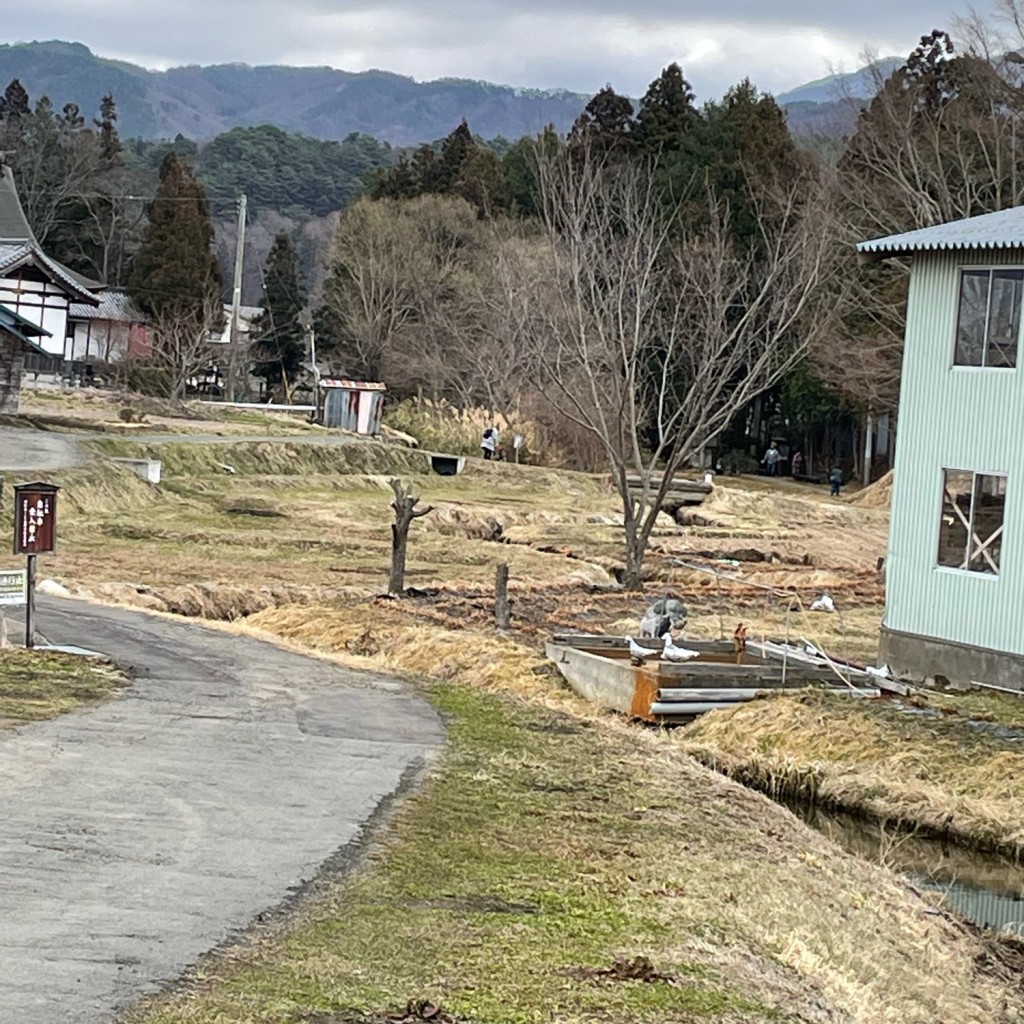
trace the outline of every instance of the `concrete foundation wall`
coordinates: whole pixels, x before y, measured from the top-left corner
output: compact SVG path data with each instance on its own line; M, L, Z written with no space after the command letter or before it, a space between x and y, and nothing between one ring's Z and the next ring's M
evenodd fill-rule
M965 686L974 683L984 683L1011 689L1024 691L1024 656L1001 652L890 630L883 626L881 631L880 662L888 665L897 676L921 680L930 677L944 677L950 684Z

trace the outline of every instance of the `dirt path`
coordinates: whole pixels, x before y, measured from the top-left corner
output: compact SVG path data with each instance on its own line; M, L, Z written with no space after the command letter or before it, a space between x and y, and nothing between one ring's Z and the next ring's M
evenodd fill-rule
M339 850L358 849L361 829L388 796L398 791L443 739L443 728L433 710L392 679L348 671L252 640L146 615L70 601L40 600L38 628L51 642L75 644L106 652L137 672L137 682L125 695L98 708L0 736L0 1020L30 1024L109 1022L117 1009L179 975L197 957L283 900Z

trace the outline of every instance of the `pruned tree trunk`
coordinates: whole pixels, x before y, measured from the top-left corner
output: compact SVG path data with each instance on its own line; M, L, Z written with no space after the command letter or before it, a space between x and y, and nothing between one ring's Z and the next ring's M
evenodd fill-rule
M413 520L425 516L435 509L429 505L421 509L415 508L420 499L413 492L411 485L407 487L399 479L391 479L389 483L395 494L395 498L391 505L395 513L395 521L392 525L392 558L388 589L388 594L399 595L404 593L405 570L409 530Z

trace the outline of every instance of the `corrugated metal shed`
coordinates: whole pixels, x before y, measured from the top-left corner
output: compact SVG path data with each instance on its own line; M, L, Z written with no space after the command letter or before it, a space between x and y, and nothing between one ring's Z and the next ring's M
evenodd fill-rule
M960 272L972 264L1024 267L1024 242L1014 249L989 240L985 249L966 258L961 251L923 252L915 260L910 285L899 424L900 432L896 451L887 572L886 628L995 651L1024 654L1021 610L1024 606L1024 389L1023 370L953 365ZM945 469L1007 476L1001 567L998 576L941 567L937 565Z
M856 247L861 254L882 256L931 251L987 249L1001 250L1024 247L1024 205L1010 209L863 242Z
M383 383L332 379L323 379L319 385L325 391L323 407L323 424L328 427L349 430L362 434L375 436L379 433L383 407L383 398L386 388Z

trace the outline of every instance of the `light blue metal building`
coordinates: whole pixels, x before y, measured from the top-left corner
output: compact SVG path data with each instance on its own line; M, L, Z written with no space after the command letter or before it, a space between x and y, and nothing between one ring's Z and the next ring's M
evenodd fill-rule
M881 660L899 673L918 677L941 676L955 683L979 682L1024 690L1024 372L1021 334L1024 297L1024 206L860 244L864 259L912 258L893 488Z

